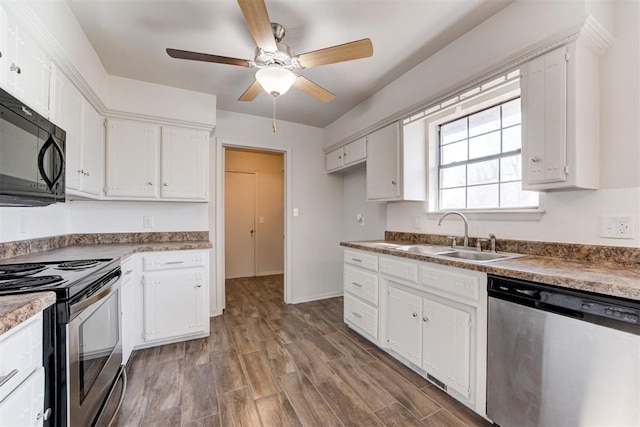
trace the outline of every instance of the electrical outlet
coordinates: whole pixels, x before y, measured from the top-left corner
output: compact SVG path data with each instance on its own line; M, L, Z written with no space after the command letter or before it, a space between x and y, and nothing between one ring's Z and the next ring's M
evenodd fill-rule
M356 219L358 223L362 226L364 226L364 220L365 222L364 214L360 213L357 213L356 215Z
M602 216L599 218L600 224L600 237L608 238L627 239L632 239L634 234L633 227L633 217L629 216Z
M143 227L146 228L152 228L153 226L153 216L143 216Z

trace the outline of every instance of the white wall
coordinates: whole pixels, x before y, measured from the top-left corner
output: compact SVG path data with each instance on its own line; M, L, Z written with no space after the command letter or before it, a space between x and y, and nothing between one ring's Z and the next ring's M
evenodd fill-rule
M344 174L343 220L344 228L342 241L364 240L383 239L386 227L387 215L387 208L386 203L370 203L366 201L366 169L362 167L358 169L350 171ZM364 214L364 224L357 221L356 214Z
M271 119L218 110L216 138L236 141L240 144L244 143L287 147L291 148L292 183L290 207L299 209L299 217L293 217L291 234L292 302L298 302L342 294L341 268L342 252L339 246L342 236L342 206L343 184L341 177L326 174L324 167L324 153L322 149L322 129L283 121L278 122L278 131L275 135L271 131ZM215 232L213 217L215 209L212 203L210 214L210 231L212 240Z
M517 1L414 68L325 128L325 147L330 146L393 114L432 99L447 89L452 89L484 71L496 67L506 58L520 53L583 20L587 13L594 13L603 24L611 29L616 39L613 46L600 58L600 139L601 143L600 164L601 191L561 191L547 194L544 208L546 212L539 221L508 221L474 220L470 225L470 235L485 236L492 231L501 238L623 246L640 246L640 59L640 1L616 1L612 9L610 3L599 1L557 1L541 2ZM437 220L426 218L427 204L415 203L391 203L387 205L387 230L441 234L462 234L461 225L453 221L437 226ZM599 238L598 219L599 215L631 215L635 224L634 238L629 240ZM357 234L358 228L349 217L344 218L345 235ZM345 186L345 200L362 197L358 188ZM422 219L420 228L413 227L414 215Z

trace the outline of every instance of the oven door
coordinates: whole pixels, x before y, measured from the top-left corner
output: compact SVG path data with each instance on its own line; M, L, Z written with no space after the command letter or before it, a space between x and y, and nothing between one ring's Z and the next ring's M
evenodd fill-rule
M68 426L87 426L92 425L108 395L110 389L118 374L122 361L121 327L120 322L120 275L112 279L92 295L70 306L72 319L67 326L68 346L67 352L68 392L69 411Z

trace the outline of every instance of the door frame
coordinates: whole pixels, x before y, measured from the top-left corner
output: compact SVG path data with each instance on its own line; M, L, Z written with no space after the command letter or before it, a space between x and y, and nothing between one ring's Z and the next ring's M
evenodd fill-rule
M225 178L227 173L232 173L249 174L254 176L254 181L255 185L254 192L254 201L253 224L254 235L253 236L253 276L256 276L258 268L258 250L257 209L257 194L258 188L257 184L258 180L258 175L256 171L252 171L239 169L235 169L229 170L225 168L224 173ZM224 228L225 226L224 232L226 235L226 218L225 216ZM225 203L221 206L226 207L226 199L227 198L223 199ZM226 253L226 238L223 248L224 248ZM226 181L223 183L226 191ZM223 149L229 147L224 147ZM226 277L226 271L225 274Z
M225 186L224 178L225 166L225 148L244 148L281 153L284 155L284 235L284 302L290 304L292 300L292 268L291 264L292 254L292 224L289 209L292 198L292 164L291 147L282 146L242 141L224 138L216 138L215 160L216 164L215 171L215 183L216 189L215 204L215 258L216 298L220 306L220 310L225 309L225 251L223 250L225 242L225 217L224 206L225 196L224 192Z

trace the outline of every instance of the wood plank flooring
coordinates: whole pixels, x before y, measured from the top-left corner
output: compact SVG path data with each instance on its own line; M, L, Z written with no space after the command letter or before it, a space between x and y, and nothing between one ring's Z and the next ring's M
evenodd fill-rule
M231 279L226 282L226 309L224 315L211 319L211 333L209 337L134 352L127 368L129 383L123 405L115 426L186 426L190 427L231 426L486 426L490 424L352 331L343 322L343 298L335 298L295 305L284 305L282 275L254 278Z

